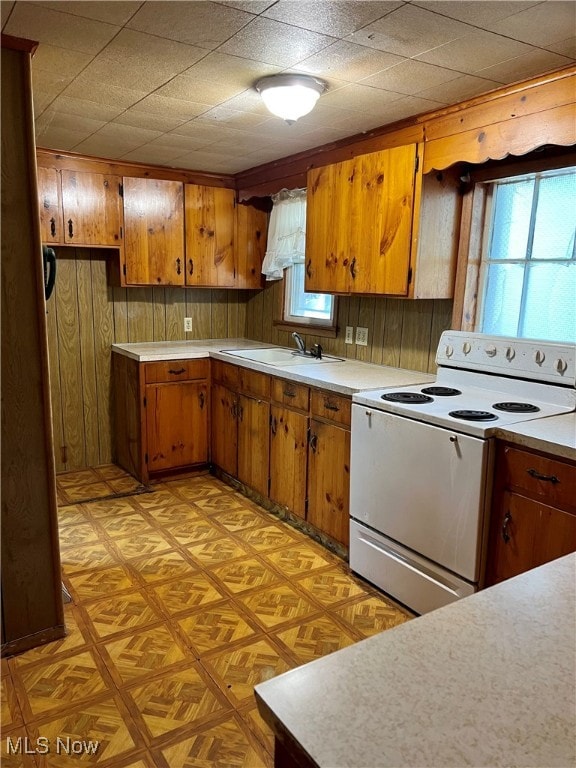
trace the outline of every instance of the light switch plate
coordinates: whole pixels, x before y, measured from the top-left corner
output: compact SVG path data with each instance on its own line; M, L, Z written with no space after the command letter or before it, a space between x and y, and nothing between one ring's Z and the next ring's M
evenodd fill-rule
M188 317L184 317L184 331L187 332L191 332L192 330L192 318Z
M354 328L351 326L346 326L345 343L348 344L353 344L354 342Z
M368 342L368 328L362 327L356 327L356 345L367 346Z

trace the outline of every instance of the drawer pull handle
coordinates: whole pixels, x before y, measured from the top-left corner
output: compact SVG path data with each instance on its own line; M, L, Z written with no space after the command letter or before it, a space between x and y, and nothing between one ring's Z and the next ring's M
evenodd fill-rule
M324 403L324 408L331 411L338 412L340 409L337 405L329 401L325 400Z
M179 375L185 372L186 369L185 368L181 368L177 370L173 369L169 369L168 373L172 375Z
M296 391L293 389L284 389L283 392L284 396L292 398L296 397Z
M273 436L275 436L277 432L277 420L275 417L271 417L271 431Z
M350 273L353 279L355 279L356 275L356 257L353 257L353 258L350 264Z
M512 519L510 512L507 512L504 517L501 531L501 535L504 543L508 543L510 541L511 537L508 531L508 526Z
M200 392L199 394L199 398L200 408L202 410L204 409L205 401L205 396L204 392Z
M69 237L72 238L73 238L74 234L73 229L73 221L74 220L70 219L68 221L68 229Z
M182 259L178 258L176 260L176 269L177 275L180 275L181 273L181 260Z
M315 453L317 452L318 436L317 434L312 433L310 436L309 441L309 445L311 450Z
M188 264L189 262L189 273L192 277L194 269L193 261L190 257Z
M533 478L541 481L550 482L553 484L557 484L561 482L556 476L552 475L544 475L540 474L537 470L533 469L528 469L527 472Z
M56 224L55 219L53 216L50 220L50 226L51 236L54 237L56 236Z
M311 259L309 259L307 263L306 269L306 273L309 279L310 278L312 277L311 264Z

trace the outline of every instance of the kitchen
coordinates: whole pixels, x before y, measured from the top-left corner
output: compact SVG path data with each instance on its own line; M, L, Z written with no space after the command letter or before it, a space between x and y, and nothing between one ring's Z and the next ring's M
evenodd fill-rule
M231 291L217 285L211 288L181 287L126 287L109 279L108 270L119 265L114 252L105 256L103 250L60 246L56 295L59 323L55 328L49 302L47 318L50 342L57 341L59 377L50 379L52 386L60 385L61 392L52 392L52 409L59 414L54 427L65 431L65 440L55 439L55 446L67 445L67 456L56 450L56 468L63 471L104 464L111 461L112 442L109 403L110 372L106 377L111 345L164 340L242 338L284 347L292 346L289 332L273 324L281 294L280 282L261 290ZM460 327L470 309L471 298L461 289L455 301L442 292L416 301L349 294L338 299L338 336L305 335L307 347L320 343L327 355L355 359L361 362L419 371L426 374L435 372L435 355L443 329ZM508 105L501 114L502 122L475 125L487 134L488 155L465 157L471 162L502 157L502 145L494 144L494 135L505 137L508 152L521 156L531 150L529 125L545 126L549 134L534 141L569 147L575 142L565 124L566 104L571 108L570 96L561 104L542 107L548 90L556 100L562 84L562 77L537 84L540 103L533 107L529 98L521 130L514 130ZM290 178L292 187L305 185L309 156L290 162L272 161L272 174L245 173L240 188L259 196L274 194ZM440 130L450 119L444 115L426 124L425 165L434 147L445 156L423 169L447 168L463 157L450 157ZM345 328L368 328L368 344L345 345ZM66 157L58 158L43 150L38 155L38 167L54 166L64 173ZM109 159L105 172L132 178L136 167ZM360 139L360 146L369 152L382 148L382 140L376 132ZM402 143L418 141L423 129L415 130L408 121ZM191 184L202 184L202 177L191 171L180 174L180 179ZM35 39L21 28L11 25L9 16L4 32ZM439 213L437 208L431 222L421 221L421 227L428 226L428 239L436 231ZM49 127L38 127L48 139L58 128L57 114ZM183 333L185 317L192 317L192 333ZM96 363L87 354L95 348L94 339L98 339ZM514 102L513 111L526 101L523 94ZM469 120L480 107L472 99ZM175 178L163 172L156 171L156 179ZM465 271L456 276L461 285L468 279ZM346 156L335 154L329 161L342 162ZM40 82L46 81L45 68L37 73ZM561 164L561 158L547 159L548 165ZM207 171L218 170L215 159ZM87 154L98 154L95 143ZM421 203L424 212L429 201L429 196ZM472 207L471 194L463 198ZM93 159L91 170L100 172ZM413 289L420 273L416 268ZM436 232L438 237L448 237L444 232ZM470 141L470 147L478 147L478 142ZM125 155L132 151L122 145ZM121 157L110 153L101 157ZM542 120L543 111L551 118ZM66 147L53 144L54 150ZM465 185L459 176L454 180Z

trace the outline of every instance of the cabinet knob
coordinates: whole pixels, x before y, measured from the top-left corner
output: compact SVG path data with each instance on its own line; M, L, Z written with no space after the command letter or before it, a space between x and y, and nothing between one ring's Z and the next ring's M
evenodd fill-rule
M536 350L534 353L533 357L534 361L537 365L541 365L544 362L545 358L545 353L540 350Z
M554 366L555 370L559 373L562 374L566 371L567 367L567 361L561 358L559 358L555 361Z

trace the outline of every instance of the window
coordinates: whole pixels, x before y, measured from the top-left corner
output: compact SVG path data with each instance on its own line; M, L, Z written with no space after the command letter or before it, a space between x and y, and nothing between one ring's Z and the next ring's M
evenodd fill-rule
M304 291L305 279L304 263L295 263L285 271L285 282L283 318L285 322L309 326L315 326L334 327L334 310L335 304L334 297L328 294L320 294L308 293Z
M269 225L267 248L262 268L267 280L278 280L284 278L284 298L277 324L288 324L306 329L313 327L315 331L323 330L325 335L335 335L335 299L330 295L306 293L304 289L305 279L306 189L284 190L272 197L273 207Z
M486 229L483 239L480 279L480 305L475 328L483 333L576 343L576 168L555 171L535 173L494 181L487 185Z

